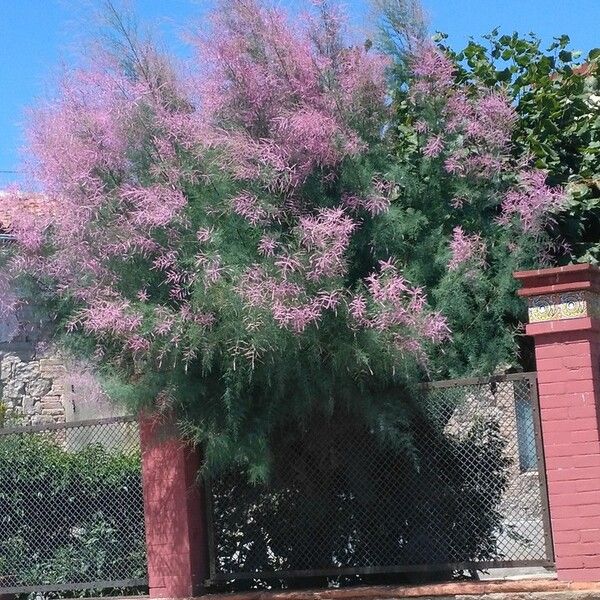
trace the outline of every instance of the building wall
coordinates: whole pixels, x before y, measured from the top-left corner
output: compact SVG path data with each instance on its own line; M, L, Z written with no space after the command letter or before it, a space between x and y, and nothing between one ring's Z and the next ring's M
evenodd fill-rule
M493 392L489 385L465 387L457 389L457 405L445 428L446 433L459 437L465 436L473 425L482 418L491 418L500 425L500 433L505 443L504 455L510 461L507 473L508 481L498 509L503 518L503 530L498 536L498 550L504 555L506 560L518 560L526 556L544 556L546 543L540 482L540 475L536 463L525 469L521 462L526 450L536 455L536 444L532 421L521 428L523 439L519 437L519 420L530 415L519 414L517 409L518 399L524 396L526 392L521 387L517 389L512 381L497 383ZM529 397L529 402L535 401Z

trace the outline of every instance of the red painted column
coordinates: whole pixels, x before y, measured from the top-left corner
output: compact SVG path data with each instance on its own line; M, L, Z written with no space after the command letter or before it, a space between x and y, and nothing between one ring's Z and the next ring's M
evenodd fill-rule
M589 265L572 265L558 268L516 273L523 286L519 293L529 300L529 324L525 332L534 339L538 379L540 409L556 567L559 580L600 581L600 269Z
M156 598L189 598L202 592L203 581L207 578L207 549L205 517L205 506L202 491L197 482L197 476L201 463L199 453L192 447L179 439L172 421L163 417L145 417L140 418L140 427L142 454L142 466L146 539L150 596Z

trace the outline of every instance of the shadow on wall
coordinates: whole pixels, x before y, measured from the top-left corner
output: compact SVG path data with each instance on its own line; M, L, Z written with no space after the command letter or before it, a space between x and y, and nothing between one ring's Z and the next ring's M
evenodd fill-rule
M65 392L64 398L65 416L67 422L91 420L117 416L124 416L128 413L123 407L111 401L104 393L97 379L89 367L83 363L67 361L65 365L65 380L64 384Z

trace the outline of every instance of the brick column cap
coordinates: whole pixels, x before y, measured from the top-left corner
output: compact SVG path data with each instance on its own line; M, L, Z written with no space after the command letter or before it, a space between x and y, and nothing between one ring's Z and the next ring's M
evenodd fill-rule
M515 272L513 277L522 283L523 287L517 291L520 297L528 297L567 292L586 291L600 293L600 269L596 265L587 264L576 264L553 268Z
M580 334L583 332L600 332L600 322L595 319L586 317L581 318L532 323L526 325L525 331L526 335L535 337L552 334L564 334L575 333Z

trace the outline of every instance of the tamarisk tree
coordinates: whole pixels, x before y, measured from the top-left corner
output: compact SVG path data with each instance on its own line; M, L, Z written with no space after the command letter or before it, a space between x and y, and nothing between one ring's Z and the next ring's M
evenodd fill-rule
M352 43L342 13L325 2L317 2L309 13L292 24L285 13L258 0L223 0L204 28L191 38L195 56L182 70L115 19L122 35L116 49L97 49L83 65L64 74L55 97L32 112L28 136L29 165L46 198L47 210L35 218L19 212L17 192L9 203L17 243L5 257L4 273L45 301L56 321L56 336L94 360L111 394L136 405L177 411L187 433L204 445L211 465L232 461L250 465L253 478L265 476L269 430L292 419L300 425L310 414L340 410L356 415L392 436L402 397L397 390L427 371L435 346L451 344L448 319L427 300L427 277L410 281L411 252L396 241L410 225L411 213L406 206L406 183L399 168L416 152L442 168L455 184L442 211L458 223L466 211L478 213L475 196L487 207L485 215L440 237L444 269L465 281L475 280L488 261L489 215L505 254L524 255L508 245L528 238L528 262L537 261L546 211L560 196L545 186L541 175L522 168L510 182L504 175L516 169L509 159L509 133L516 117L504 95L455 92L451 63L429 43L417 43L408 61L413 74L406 102L423 112L423 118L399 124L386 75L393 60L368 44ZM398 160L398 126L412 140L426 136L425 146L404 148ZM431 192L421 187L418 201L427 206Z
M445 316L453 335L451 344L439 345L430 356L429 370L439 377L487 374L495 370L527 366L527 356L519 356L518 326L526 317L523 304L517 299L513 271L549 265L565 248L551 215L564 207L565 196L562 188L548 185L547 172L533 165L528 154L515 151L512 139L519 117L505 88L482 85L464 79L451 54L432 44L422 44L417 50L400 56L401 68L395 69L392 81L394 115L387 139L394 154L387 177L393 178L399 190L397 199L377 222L374 235L376 247L401 258L403 273L415 284L423 286L428 292L430 303Z

